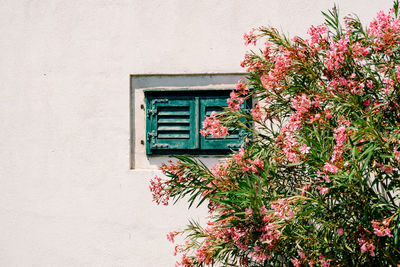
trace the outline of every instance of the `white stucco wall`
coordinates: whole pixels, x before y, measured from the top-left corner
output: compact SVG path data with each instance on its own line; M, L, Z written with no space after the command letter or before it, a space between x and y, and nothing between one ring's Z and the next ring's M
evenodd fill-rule
M175 260L172 254L173 247L166 241L165 234L184 225L188 217L196 217L201 211L187 211L184 205L160 208L152 204L147 182L158 171L152 170L130 170L129 125L130 74L241 72L239 64L246 49L243 44L242 34L255 26L273 25L293 34L304 34L309 24L318 24L323 20L319 12L333 6L333 1L323 0L221 0L169 0L159 1L119 0L1 0L0 5L0 123L0 229L0 266L173 266ZM337 0L342 13L356 12L364 20L369 20L379 9L389 9L392 0Z

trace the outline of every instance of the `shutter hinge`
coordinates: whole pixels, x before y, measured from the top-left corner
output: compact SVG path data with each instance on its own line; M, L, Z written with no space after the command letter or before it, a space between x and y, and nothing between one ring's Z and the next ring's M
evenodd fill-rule
M240 148L241 144L228 144L227 147L232 149L236 149Z
M147 138L150 143L151 141L151 147L154 148L159 148L159 149L163 148L167 148L170 146L167 144L157 144L156 141L156 137L157 135L155 130L152 131L147 133Z
M157 114L157 108L156 108L153 106L157 103L167 103L168 101L168 99L153 99L150 106L151 108L147 110L146 114L149 119L152 115L153 116Z
M154 99L152 100L152 104L159 103L167 103L168 101L168 99L164 99L158 98L159 99Z
M147 140L149 141L153 140L153 142L155 142L154 140L157 134L156 134L155 130L152 131L147 133Z
M151 147L156 148L167 148L170 146L167 144L153 144L153 146Z
M157 113L157 109L153 108L149 109L147 111L147 117L149 117L150 119L150 117L155 115Z

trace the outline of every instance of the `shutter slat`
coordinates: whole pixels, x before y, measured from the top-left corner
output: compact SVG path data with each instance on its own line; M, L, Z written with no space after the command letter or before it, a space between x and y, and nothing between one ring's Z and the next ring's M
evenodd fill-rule
M189 111L160 111L158 115L161 116L190 116Z
M174 117L159 117L158 122L158 124L162 124L167 123L165 124L172 123L177 123L188 124L190 123L190 119L189 116L185 117L182 117L176 116Z
M213 111L217 112L218 113L223 111L223 107L217 106L206 106L208 107L204 107L206 108L205 111L206 116L210 116Z
M167 107L160 107L158 111L158 115L161 116L190 116L190 110L189 112L190 107L188 106L171 106Z
M206 136L205 139L210 140L216 140L233 139L238 139L240 137L239 134L238 130L233 128L229 128L228 131L229 133L230 134L224 137L213 137L210 135Z
M184 132L183 133L175 132L174 134L166 133L158 133L158 138L161 139L189 139L190 137L190 133Z
M168 124L169 125L163 124L161 127L161 125L157 127L157 131L171 131L169 132L176 131L190 131L190 126L188 125L184 125Z

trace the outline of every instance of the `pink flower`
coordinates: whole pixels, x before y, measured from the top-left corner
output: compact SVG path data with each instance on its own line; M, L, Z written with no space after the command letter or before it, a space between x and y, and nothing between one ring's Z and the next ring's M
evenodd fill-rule
M334 165L328 162L327 161L324 165L324 170L328 172L334 173L334 174L338 172L338 168Z
M348 50L347 46L349 42L349 40L347 36L343 36L338 42L332 41L334 40L331 41L329 50L326 53L326 58L325 63L328 68L328 69L335 70L339 70L341 65L344 61L344 57Z
M321 261L321 266L325 267L329 267L329 262L327 260L323 259Z
M227 100L228 106L232 111L238 111L240 107L240 106L244 101L244 100L236 91L232 91L230 95L230 99Z
M399 37L400 26L399 23L399 19L393 19L392 15L394 11L391 9L388 15L381 11L377 14L377 18L370 23L368 30L368 32L373 39L375 45L374 50L377 51L383 50L387 55L391 55L392 53L390 50L393 45L393 43L397 41Z
M258 167L262 169L264 167L264 163L263 162L260 158L257 158L253 160L253 164Z
M310 35L311 39L306 41L310 43L310 46L314 46L317 47L317 44L321 43L322 40L326 39L327 29L326 25L324 24L316 26L311 26L308 31L307 33Z
M274 214L280 218L291 218L296 215L295 214L290 208L290 205L291 204L287 203L285 199L279 199L275 202L272 202L271 205L271 209L275 210L275 212Z
M298 116L301 116L307 113L311 107L312 102L311 101L306 94L302 94L301 96L297 96L291 99L292 105L295 109Z
M335 147L334 148L334 153L333 151L331 162L333 162L338 161L342 159L342 155L344 151L344 144L348 139L349 131L347 131L345 126L341 126L339 127L334 129L334 136L336 143Z
M376 256L375 255L374 251L375 247L372 243L364 243L361 247L361 252L364 253L370 251L370 255L372 256Z
M330 112L325 115L325 116L327 119L331 119L333 115L332 116L332 112L331 114Z
M368 251L368 249L365 243L363 244L362 245L360 249L362 253L364 253Z
M252 215L253 211L252 208L248 208L245 210L245 214L249 216Z
M400 164L400 151L397 151L397 149L395 147L394 152L395 157L399 164Z
M352 46L353 56L357 58L361 58L366 56L370 53L370 49L367 47L362 46L361 44L357 42L353 45Z
M330 183L330 179L328 175L325 175L322 177L326 183Z
M249 92L249 88L247 86L246 81L245 83L244 79L240 79L237 83L235 88L235 92L238 94L243 96L248 94Z
M173 231L175 232L171 232L167 234L167 240L171 242L172 243L174 243L174 239L176 235L180 233L181 232Z
M217 112L213 111L210 116L206 117L202 124L204 130L200 130L200 133L204 136L210 135L213 137L223 137L229 134L228 132L228 128L222 125L221 124L219 120L217 118Z
M326 257L321 254L319 257L321 261L321 266L325 267L329 267L329 261L324 258Z
M251 257L256 261L260 263L261 263L266 260L270 258L270 256L269 255L264 253L265 252L258 251L261 249L256 250L256 247L260 248L257 246L254 248L255 252L249 252L250 257Z
M284 131L284 136L280 137L276 139L277 143L278 146L282 147L282 150L286 157L289 162L299 162L300 158L298 154L298 147L299 145L297 141L292 132L292 129L291 129L286 128L281 131Z
M186 256L186 255L185 253L182 257L181 262L176 262L175 267L181 266L184 267L189 267L193 266L192 260Z
M373 220L371 223L373 227L374 231L374 235L375 234L380 237L389 236L387 237L392 237L391 231L387 226L389 225L388 221L385 220L381 222Z
M292 64L292 60L289 51L282 51L282 53L271 58L270 61L273 61L274 65L272 69L269 70L269 72L261 76L261 82L264 87L265 88L271 91L278 92L282 89L281 84L282 80L284 80L286 76L286 75L290 70Z
M320 114L316 114L316 115L311 117L310 122L310 123L314 123L315 121L318 122L321 116Z
M396 78L399 82L400 80L400 67L398 66L395 67L396 71L396 75L395 73L396 77Z
M387 228L385 228L384 231L384 235L386 236L393 237L392 233L391 235L391 230Z
M371 242L366 242L363 237L359 238L358 240L360 247L361 245L360 249L362 253L369 252L371 256L375 256L375 251L374 253L375 247L375 245Z
M301 266L301 262L297 259L292 259L291 261L294 266L296 267L300 267Z
M239 150L239 153L233 155L233 158L235 161L239 166L243 166L243 162L244 152L245 152L243 147L242 146Z
M317 188L319 191L321 195L323 195L329 192L329 188L324 187L320 186L317 187Z
M338 228L337 231L338 235L341 236L345 233L344 232L343 228Z
M258 158L257 158L253 160L249 159L246 160L250 165L244 167L243 170L244 172L248 172L253 171L251 172L259 174L259 169L263 170L264 164L262 160Z
M256 45L257 39L258 39L258 35L255 34L255 29L253 29L247 34L246 32L243 36L244 41L245 39L245 44L246 46L250 44Z
M304 145L300 146L300 152L303 154L308 154L310 150L310 147L306 146L308 145L302 144Z
M150 185L149 188L151 192L153 197L153 201L157 203L158 206L161 202L164 205L168 205L168 203L170 196L168 191L167 190L167 185L168 181L163 181L157 176L156 176L150 181Z
M388 174L392 174L393 172L393 167L389 166L386 166L382 164L380 166L380 170L381 170L386 173Z
M258 103L257 103L255 107L252 109L251 110L252 116L254 120L256 120L261 121L262 119L261 110Z

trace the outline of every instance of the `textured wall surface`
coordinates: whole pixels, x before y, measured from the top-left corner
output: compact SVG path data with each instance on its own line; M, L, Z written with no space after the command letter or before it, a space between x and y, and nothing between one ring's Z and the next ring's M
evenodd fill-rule
M147 182L158 171L150 170L130 170L129 129L130 74L242 72L239 63L246 49L243 44L242 34L255 26L273 25L287 33L304 35L309 24L319 24L322 20L320 11L333 6L333 1L323 0L220 0L166 0L162 1L118 0L0 0L0 85L0 229L0 266L173 266L175 260L172 254L173 246L167 242L165 235L168 231L181 228L189 217L196 218L205 211L187 210L184 204L171 207L158 207L152 204ZM343 14L355 11L364 22L373 17L379 9L389 9L392 0L336 0Z

